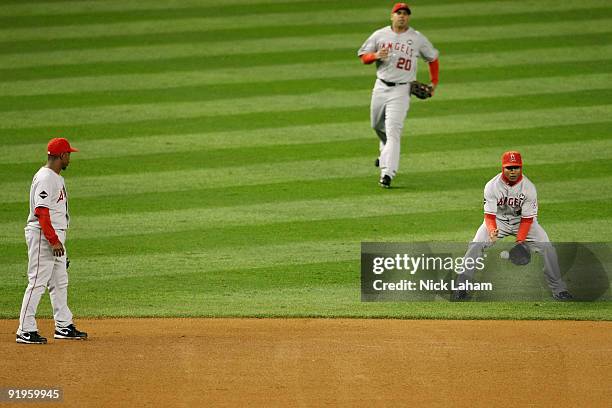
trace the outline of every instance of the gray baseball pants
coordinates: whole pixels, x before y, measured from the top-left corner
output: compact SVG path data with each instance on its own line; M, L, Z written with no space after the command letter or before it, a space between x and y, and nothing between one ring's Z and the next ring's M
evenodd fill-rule
M526 243L530 250L540 253L543 257L544 261L544 273L547 284L555 295L568 289L561 276L556 250L550 242L547 234L535 219L532 224L526 239ZM469 246L464 258L467 259L473 259L483 256L486 249L494 245L489 239L488 231L485 223L483 222ZM517 236L520 220L514 224L510 224L497 218L498 236L498 240L507 236ZM474 268L468 269L466 267L466 271L458 276L458 282L463 283L473 278L474 274Z
M44 236L41 229L26 229L25 236L28 247L28 284L23 298L20 316L20 323L17 333L38 331L35 316L40 300L46 289L48 288L55 322L57 327L65 327L73 323L73 316L67 304L68 275L66 268L66 253L61 257L54 257L52 247ZM55 230L60 242L65 243L66 234L64 230Z
M379 161L381 176L387 175L392 178L395 177L399 167L401 137L405 119L409 110L410 98L410 84L393 86L391 87L386 85L378 79L372 92L370 113L371 115L371 127L374 129L380 140L379 148L380 152Z

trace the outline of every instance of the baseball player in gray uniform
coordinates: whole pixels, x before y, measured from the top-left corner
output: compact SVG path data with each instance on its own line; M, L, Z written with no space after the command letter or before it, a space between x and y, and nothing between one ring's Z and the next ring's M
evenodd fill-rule
M375 164L380 167L380 177L379 184L384 188L389 188L398 170L400 155L400 140L404 123L410 105L410 83L416 80L417 66L417 58L420 57L429 62L430 77L433 88L437 87L439 70L438 57L439 53L425 36L409 26L411 11L407 3L396 3L392 8L391 25L375 31L359 49L358 54L364 64L376 63L377 77L372 93L370 114L371 124L379 139L379 157Z
M25 236L28 248L28 284L23 298L18 329L16 335L16 343L31 344L43 344L48 341L38 333L35 317L37 308L45 289L49 291L55 323L54 339L73 339L82 340L87 338L87 334L76 329L73 323L73 316L67 304L68 275L67 270L67 257L65 248L66 234L69 224L68 197L61 171L66 169L70 161L70 153L79 151L71 146L65 138L54 138L48 144L48 162L34 176L30 191L30 211L25 229Z
M570 300L573 298L561 276L556 252L545 231L537 222L538 205L536 187L522 172L523 163L520 153L516 151L507 151L502 156L502 171L487 183L484 190L484 220L468 248L465 259L475 259L483 256L485 249L495 244L496 240L509 236L516 236L516 243L525 243L529 249L538 252L543 256L545 277L554 299L562 301ZM466 268L465 272L458 277L458 283L464 283L473 278L474 270ZM453 294L454 300L461 300L467 298L467 292L460 290Z

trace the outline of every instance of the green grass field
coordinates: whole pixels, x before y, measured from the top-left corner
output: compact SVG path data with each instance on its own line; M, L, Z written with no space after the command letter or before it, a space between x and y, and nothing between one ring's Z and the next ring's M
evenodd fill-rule
M611 302L560 304L552 301L501 303L361 303L359 287L360 243L364 241L470 241L482 218L482 188L498 171L501 152L515 148L523 153L526 173L539 189L540 221L553 241L612 241L612 5L608 0L534 1L437 0L412 2L412 26L424 33L440 51L441 85L432 101L413 101L405 127L400 173L388 192L377 187L377 140L369 125L369 96L375 74L373 66L362 66L355 53L372 31L387 24L392 2L364 0L347 1L271 0L100 1L6 0L0 4L0 180L1 318L17 318L26 282L27 256L23 235L31 178L45 160L47 140L66 136L79 150L65 174L72 216L68 245L71 261L70 305L77 316L278 316L545 319L612 319ZM51 315L47 295L39 308L39 316ZM428 80L426 64L420 61L419 80Z

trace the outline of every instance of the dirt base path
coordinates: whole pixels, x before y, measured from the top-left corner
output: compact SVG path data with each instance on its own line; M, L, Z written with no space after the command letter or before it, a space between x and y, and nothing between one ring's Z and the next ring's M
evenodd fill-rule
M612 403L612 322L516 321L433 321L326 319L111 319L107 320L77 320L78 327L90 333L88 342L52 340L53 321L39 321L39 331L50 339L48 345L21 345L14 342L15 320L0 321L0 388L62 388L63 403L26 404L29 406L169 407L234 406L569 406L610 407Z

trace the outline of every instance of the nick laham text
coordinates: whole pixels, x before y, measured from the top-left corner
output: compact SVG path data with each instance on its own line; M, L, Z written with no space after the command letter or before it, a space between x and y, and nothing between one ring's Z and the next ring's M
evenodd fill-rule
M397 282L385 282L381 280L372 281L374 290L379 291L450 291L448 290L456 291L460 290L471 291L493 291L493 284L489 282L472 282L468 281L464 283L456 282L452 280L445 282L442 280L420 280L416 281L406 280L401 280Z

